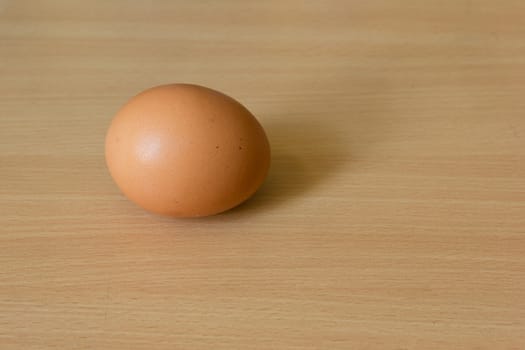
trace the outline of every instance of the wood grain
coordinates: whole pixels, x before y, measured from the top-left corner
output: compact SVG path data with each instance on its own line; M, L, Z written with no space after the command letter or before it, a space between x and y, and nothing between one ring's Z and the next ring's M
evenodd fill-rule
M0 10L0 349L524 349L525 341L525 2L516 0L338 1L53 1L2 0ZM175 220L148 215L122 197L106 171L103 156L104 133L114 113L126 99L145 88L167 82L191 82L210 86L236 97L255 113L268 131L274 156L271 174L263 189L248 203L223 215L197 220Z

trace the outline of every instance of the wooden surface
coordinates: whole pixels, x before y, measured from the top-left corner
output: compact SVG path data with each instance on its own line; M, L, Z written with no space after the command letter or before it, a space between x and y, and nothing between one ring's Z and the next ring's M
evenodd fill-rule
M525 4L522 0L366 1L50 1L2 0L0 4L0 349L525 349ZM197 220L174 220L147 214L123 198L109 176L103 159L103 139L112 115L129 97L147 87L167 82L191 82L210 86L236 97L257 115L267 130L274 154L271 174L263 189L245 205L223 215Z

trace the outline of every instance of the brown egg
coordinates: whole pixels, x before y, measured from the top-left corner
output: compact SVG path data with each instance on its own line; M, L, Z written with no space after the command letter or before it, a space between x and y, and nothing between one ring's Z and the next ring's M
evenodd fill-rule
M190 217L211 215L222 212L236 206L254 194L264 181L270 165L270 148L265 132L254 116L237 101L217 91L201 86L185 84L173 84L155 87L138 94L125 104L112 121L106 137L106 161L110 172L117 185L128 198L148 211L176 217Z

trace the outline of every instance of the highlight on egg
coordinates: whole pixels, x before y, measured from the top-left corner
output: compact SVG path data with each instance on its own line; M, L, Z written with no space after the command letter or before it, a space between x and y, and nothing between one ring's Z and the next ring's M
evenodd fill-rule
M195 217L213 215L235 207L253 195L262 184L268 173L270 165L270 146L264 129L254 116L241 104L232 98L213 89L191 84L171 84L150 88L131 98L117 113L111 123L106 136L105 153L107 166L112 177L119 188L129 199L150 212L176 217Z

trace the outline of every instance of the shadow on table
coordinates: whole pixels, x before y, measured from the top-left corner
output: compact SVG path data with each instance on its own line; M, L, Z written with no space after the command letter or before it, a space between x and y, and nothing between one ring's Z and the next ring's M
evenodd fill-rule
M281 205L285 202L304 195L336 172L339 167L343 166L348 157L347 147L335 127L321 118L303 120L299 119L268 122L265 126L272 148L272 162L268 177L263 185L255 195L247 201L233 210L233 212L258 211Z

